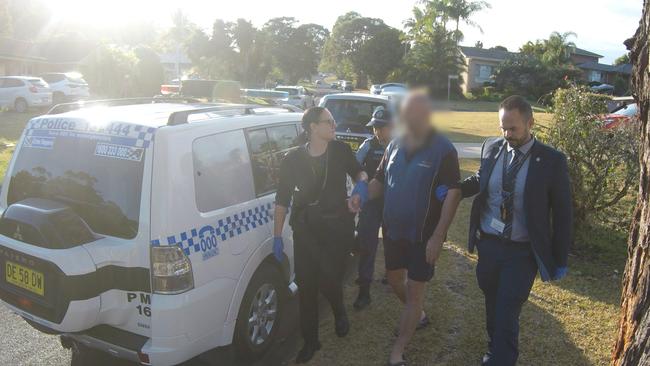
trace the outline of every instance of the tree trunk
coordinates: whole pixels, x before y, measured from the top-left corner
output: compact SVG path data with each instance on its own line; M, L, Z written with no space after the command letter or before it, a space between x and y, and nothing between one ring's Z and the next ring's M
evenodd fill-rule
M650 0L644 0L644 8L642 18L638 29L634 37L626 41L626 46L631 52L631 61L633 65L632 85L636 100L639 104L641 124L640 130L642 137L640 152L640 182L638 202L634 214L628 244L628 258L623 281L622 300L622 307L616 343L613 353L612 365L617 366L650 365L650 186L650 127L648 123L648 115L650 104L650 80L648 66L648 45L650 30Z

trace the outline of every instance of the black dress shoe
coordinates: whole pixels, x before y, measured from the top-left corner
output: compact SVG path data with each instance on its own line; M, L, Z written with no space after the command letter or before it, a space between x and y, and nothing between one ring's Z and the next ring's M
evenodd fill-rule
M338 337L345 337L349 332L350 327L349 322L347 315L347 314L344 313L338 316L335 316L335 331Z
M320 342L313 343L309 342L310 343L305 343L303 347L299 352L295 360L296 364L301 364L309 362L317 351L320 350L321 346Z
M358 296L353 305L354 309L359 310L361 310L365 308L370 305L371 302L369 290L369 287L363 285L359 287L359 291Z

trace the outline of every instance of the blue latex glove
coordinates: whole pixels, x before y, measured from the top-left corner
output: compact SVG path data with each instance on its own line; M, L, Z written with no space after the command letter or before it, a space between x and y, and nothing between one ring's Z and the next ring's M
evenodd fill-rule
M557 281L560 280L565 277L568 273L568 268L566 267L560 267L556 269L556 272L554 276L553 275L553 280Z
M443 202L445 199L447 195L448 191L448 187L445 185L439 185L441 186L436 187L435 194L436 198L440 201Z
M360 198L361 202L360 202L362 207L368 200L369 196L368 187L368 183L365 181L358 181L353 190L351 195L353 196L356 194L358 194Z
M280 262L282 261L283 257L283 252L284 246L282 237L274 237L273 242L273 253L276 259Z

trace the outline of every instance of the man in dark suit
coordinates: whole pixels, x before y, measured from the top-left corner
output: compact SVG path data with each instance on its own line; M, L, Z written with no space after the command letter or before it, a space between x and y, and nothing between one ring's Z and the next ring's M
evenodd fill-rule
M558 151L536 140L531 131L534 121L531 105L521 96L510 96L501 103L499 109L500 127L504 137L487 139L483 144L480 169L476 174L464 180L461 186L463 197L477 195L473 202L470 219L469 242L469 252L478 247L477 280L485 298L487 334L489 338L488 351L483 357L482 364L490 366L515 366L518 356L519 316L523 305L527 299L538 271L543 281L558 280L566 275L568 251L572 241L572 205L566 157Z

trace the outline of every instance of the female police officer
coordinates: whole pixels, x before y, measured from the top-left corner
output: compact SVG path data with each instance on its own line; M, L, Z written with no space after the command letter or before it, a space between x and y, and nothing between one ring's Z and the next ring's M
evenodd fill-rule
M349 146L334 139L336 123L328 110L320 107L311 107L303 114L302 123L308 142L303 146L289 153L281 163L279 183L276 198L274 232L274 254L281 259L283 247L281 235L288 206L292 202L290 222L293 232L296 281L299 287L300 324L304 345L297 356L296 363L308 362L320 347L318 336L318 294L320 290L329 302L334 313L336 334L341 338L349 332L349 325L343 301L342 286L346 258L354 233L353 217L350 212L358 212L361 206L367 199L367 175L356 160ZM347 204L346 175L353 177L357 183Z

